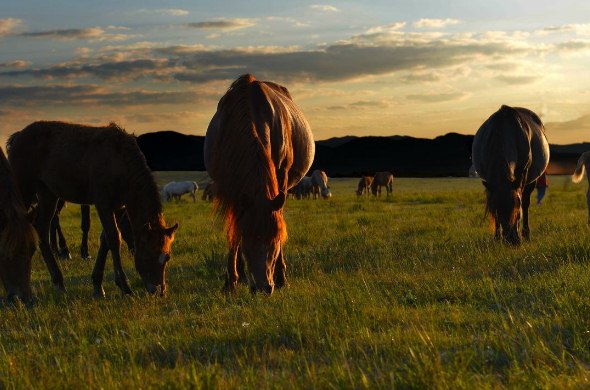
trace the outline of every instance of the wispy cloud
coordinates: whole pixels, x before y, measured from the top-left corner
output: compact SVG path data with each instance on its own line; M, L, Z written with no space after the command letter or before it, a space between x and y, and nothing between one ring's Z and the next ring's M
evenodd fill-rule
M15 18L3 18L5 19L0 19L0 37L12 34L15 30L16 29L23 24L23 20Z
M546 129L554 134L557 132L577 132L587 134L590 132L590 114L586 114L581 116L576 119L568 121L560 122L549 122L545 124Z
M411 100L415 100L427 103L434 103L445 102L450 101L461 100L469 96L469 94L462 92L450 92L448 93L439 93L417 94L412 94L405 96Z
M141 9L138 11L142 13L161 14L159 15L175 16L180 17L189 15L189 11L187 10L175 8L165 8L161 9Z
M30 61L20 60L14 60L16 61L12 61L4 63L0 63L0 69L12 68L13 69L20 69L28 67L26 66L30 66Z
M560 33L573 33L579 35L585 36L590 35L590 23L583 24L569 24L556 26L552 26L541 29L536 31L536 33L542 35Z
M99 27L91 27L93 28L75 29L62 29L31 32L25 32L20 34L20 36L38 38L46 38L62 40L83 40L106 41L119 41L129 39L130 35L120 34L114 34L108 33L103 29Z
M511 85L517 85L530 84L539 81L543 77L532 75L501 75L494 77L498 80Z
M192 28L206 30L217 30L228 31L241 29L254 26L256 25L256 19L240 18L235 18L233 19L224 19L207 21L188 23L187 22L186 26Z
M417 28L443 28L451 25L455 25L460 23L460 21L456 19L449 19L451 18L443 19L435 19L423 18L413 23L413 26Z
M325 12L340 12L340 10L336 7L331 5L315 4L314 5L310 5L309 8L316 11Z

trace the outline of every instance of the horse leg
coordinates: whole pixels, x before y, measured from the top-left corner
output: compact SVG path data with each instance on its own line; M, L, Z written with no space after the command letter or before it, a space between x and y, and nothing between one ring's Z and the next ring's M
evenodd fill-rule
M90 215L90 205L81 205L81 228L82 232L81 251L81 257L84 259L90 259L91 257L88 250L88 236L91 224Z
M246 267L245 260L241 247L239 247L238 250L236 262L236 268L238 276L238 282L240 283L247 284L248 282L248 277L246 273Z
M125 208L118 210L115 213L117 220L117 225L124 241L125 241L130 252L133 254L135 253L134 237L130 221L127 212Z
M56 214L51 222L56 221L56 225L55 230L57 234L58 238L59 246L59 255L60 259L65 260L71 260L72 258L71 254L68 247L67 248L67 243L64 235L61 228L59 218L59 213Z
M125 294L131 295L132 291L129 286L127 278L123 270L120 255L120 234L115 220L115 216L112 210L107 207L103 207L100 205L96 205L97 210L106 236L106 241L111 252L115 275L115 283L121 290Z
M227 261L227 267L226 280L224 288L225 292L235 292L239 278L237 267L237 260L239 249L239 245L232 246L231 246L229 251Z
M531 195L534 190L535 186L535 181L525 186L523 191L522 200L522 207L523 227L522 234L525 239L530 239L530 233L528 221L528 215L530 203L530 199Z
M49 240L50 236L49 232L51 221L55 214L58 199L44 184L40 183L37 192L38 202L37 229L39 236L39 245L45 262L51 276L52 282L57 289L61 291L65 291L63 275L50 246Z
M278 257L276 261L274 277L274 281L276 289L280 289L284 287L289 287L286 278L286 264L281 246Z
M586 195L587 200L588 214L588 224L590 224L590 185Z
M92 274L93 290L94 288L93 294L95 298L101 298L105 297L105 292L102 286L106 261L109 249L106 237L105 231L103 230L100 237L100 243L93 270Z

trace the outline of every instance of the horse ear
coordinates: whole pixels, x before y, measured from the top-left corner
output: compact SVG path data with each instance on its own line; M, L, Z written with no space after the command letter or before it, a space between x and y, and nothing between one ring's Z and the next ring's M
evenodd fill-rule
M283 208L284 205L286 201L286 192L284 191L280 191L278 195L273 199L271 201L271 209L274 211L278 211Z
M167 236L171 237L175 232L178 228L179 226L177 222L176 224L172 226L165 229L164 231Z

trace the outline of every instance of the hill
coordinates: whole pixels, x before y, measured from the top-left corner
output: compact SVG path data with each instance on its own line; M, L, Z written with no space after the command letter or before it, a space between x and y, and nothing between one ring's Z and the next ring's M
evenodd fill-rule
M393 171L398 177L425 177L466 176L471 163L471 146L474 136L455 133L449 133L432 139L418 138L407 136L392 136L388 137L366 136L362 137L354 136L339 137L316 141L316 154L312 169L323 169L330 177L348 177L369 174L379 171ZM155 171L195 170L201 171L206 169L203 158L204 136L186 135L172 131L161 131L138 136L138 143L151 169ZM569 174L574 170L577 159L582 152L590 149L590 142L567 145L551 145L551 160L549 174Z

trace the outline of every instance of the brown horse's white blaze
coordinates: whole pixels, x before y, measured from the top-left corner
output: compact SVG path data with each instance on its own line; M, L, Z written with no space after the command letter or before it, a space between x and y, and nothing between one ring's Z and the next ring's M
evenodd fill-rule
M503 106L484 122L475 135L472 148L472 158L474 167L482 179L486 192L486 213L490 218L491 225L495 232L496 239L502 237L508 243L518 245L521 241L520 223L522 219L522 235L529 239L528 211L530 203L530 196L534 188L536 179L546 170L549 160L549 147L540 118L528 109Z
M285 203L287 191L298 183L310 167L315 151L311 130L302 113L292 100L287 89L275 83L258 81L251 75L243 75L236 80L221 99L208 128L205 143L205 162L209 173L216 185L216 202L218 212L225 218L229 245L226 286L230 291L236 288L238 280L238 264L243 256L247 264L251 290L272 293L275 287L286 286L286 267L282 248L287 238L286 224L282 212Z

